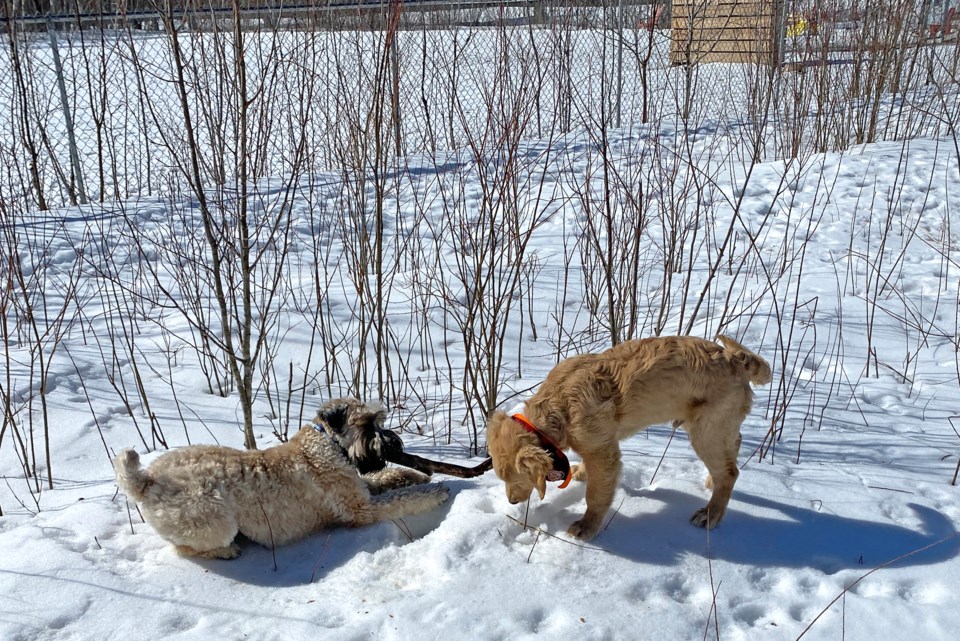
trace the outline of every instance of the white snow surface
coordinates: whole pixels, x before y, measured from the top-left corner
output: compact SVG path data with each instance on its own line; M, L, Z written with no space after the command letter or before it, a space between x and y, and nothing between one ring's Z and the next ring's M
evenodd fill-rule
M452 491L443 508L396 523L323 532L275 551L244 541L240 559L204 562L181 557L145 523L114 485L109 454L133 445L149 459L120 403L102 380L100 357L77 329L64 342L71 357L54 361L49 397L55 487L31 495L8 433L0 449L0 640L415 639L727 639L948 640L960 632L960 488L950 484L960 446L949 420L960 412L954 343L960 234L960 170L950 145L937 140L879 143L815 157L787 187L795 192L788 210L778 212L758 239L761 249L804 234L808 256L794 294L842 317L842 323L820 327L820 345L837 344L838 363L809 358L774 365L775 376L816 377L818 368L835 368L841 379L825 412L795 406L774 456L756 457L775 410L769 389L758 389L755 407L743 426L742 472L724 521L710 533L688 524L688 516L707 501L703 468L680 431L671 441L669 426L654 427L623 442L623 474L606 529L586 545L569 539L564 531L584 510L584 487L548 488L545 500L511 507L494 473L475 479L441 479ZM907 334L896 318L923 307L944 333L920 346L908 380L885 368L862 375L866 304L854 287L844 288L842 263L871 255L870 231L882 225L865 192L885 195L896 189L906 219L919 221L915 233L895 233L889 241L904 244L899 288L909 298L888 303L903 314L877 314L872 337L880 352L903 353ZM190 440L241 446L236 399L205 394L196 367L185 361L172 373L179 399L155 389L152 412L168 417L178 415L177 402L198 413ZM744 192L734 165L718 189L742 198L745 227L765 214L787 171L780 162L757 165ZM52 254L70 260L69 238L111 208L84 207L40 215L32 233L53 235ZM408 449L422 455L475 465L463 446L405 433ZM509 383L518 391L536 385L556 361L550 349L533 347L526 355L522 377ZM547 267L561 268L553 221L532 240ZM773 362L774 341L754 322L738 338ZM147 224L167 206L161 199L141 199L123 208ZM946 260L930 241L945 234L954 248ZM261 448L277 442L266 425L257 430ZM186 445L184 437L168 429L170 447ZM940 307L931 310L941 283ZM51 214L65 225L48 225ZM830 182L829 195L816 185ZM804 214L817 211L815 225Z

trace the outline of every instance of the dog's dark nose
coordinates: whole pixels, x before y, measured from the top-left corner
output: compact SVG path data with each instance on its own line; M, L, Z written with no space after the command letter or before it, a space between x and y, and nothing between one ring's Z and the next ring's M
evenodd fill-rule
M509 499L510 504L514 505L522 501L519 500Z

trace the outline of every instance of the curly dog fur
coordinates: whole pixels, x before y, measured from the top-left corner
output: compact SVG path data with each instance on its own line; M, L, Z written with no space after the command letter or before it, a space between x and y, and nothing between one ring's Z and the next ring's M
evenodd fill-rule
M234 559L240 553L234 537L239 533L256 542L270 547L295 541L321 529L334 526L361 526L431 510L446 501L450 490L436 483L423 487L406 487L426 483L430 477L415 470L383 467L386 463L363 451L362 441L370 452L390 438L387 430L377 429L383 422L383 409L352 400L332 408L326 405L318 414L318 426L303 426L288 442L263 450L244 451L220 446L191 446L162 455L145 470L140 466L138 454L130 448L121 452L114 461L117 484L130 498L141 504L144 519L181 554L206 558ZM353 440L345 445L330 435L347 424L354 425ZM357 464L351 461L351 451L355 461L362 460L367 474L359 475ZM326 418L336 418L334 426Z
M583 463L574 467L573 479L586 481L586 513L569 527L568 534L587 541L596 535L613 500L621 469L619 441L651 425L670 422L688 432L693 449L708 469L707 487L713 489L709 503L691 516L692 524L712 528L722 519L738 476L737 457L741 441L740 425L751 409L753 395L749 383L764 385L771 379L769 364L731 338L720 336L723 346L695 337L659 337L625 342L601 353L574 356L557 364L525 406L524 416L561 449L572 449L580 455ZM494 411L488 422L488 445L496 473L505 483L509 502L525 501L535 488L542 500L545 494L547 476L556 464L537 434L525 430L507 414Z

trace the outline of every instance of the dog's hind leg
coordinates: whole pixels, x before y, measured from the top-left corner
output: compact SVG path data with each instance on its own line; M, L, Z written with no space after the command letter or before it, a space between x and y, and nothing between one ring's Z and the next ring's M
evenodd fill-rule
M162 510L147 510L145 514L147 521L152 525L159 535L173 544L181 555L205 558L233 559L240 555L240 548L233 542L238 533L238 525L231 513L223 508L219 501L215 501L208 497L203 497L197 500L190 500L177 504L166 504Z
M571 465L571 471L572 479L581 482L587 482L587 471L582 463L576 463Z
M698 510L691 516L690 522L700 527L713 528L720 522L723 517L732 494L733 488L739 474L737 459L741 438L739 432L739 421L734 425L709 424L705 417L689 428L690 439L694 450L705 465L709 474L705 484L708 489L712 489L711 499L705 507Z
M393 490L388 490L378 495L370 497L367 501L354 501L352 505L344 505L350 525L360 526L403 517L428 511L438 507L449 498L449 488L439 484L433 484L428 486L410 487Z
M240 547L233 541L238 533L237 525L233 520L221 515L215 515L208 521L186 531L180 530L167 537L159 528L157 532L175 544L176 549L181 555L215 559L232 559L240 556Z

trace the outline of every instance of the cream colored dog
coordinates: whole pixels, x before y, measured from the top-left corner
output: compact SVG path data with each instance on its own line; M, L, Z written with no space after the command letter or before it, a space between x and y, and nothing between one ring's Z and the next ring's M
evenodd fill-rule
M488 422L487 442L496 473L505 483L508 500L513 504L526 500L534 488L543 500L547 480L574 479L586 481L586 513L567 530L569 534L587 541L596 535L613 500L621 469L619 441L653 424L673 422L687 431L693 448L708 470L707 487L713 490L709 503L690 517L693 524L711 529L722 519L738 476L737 457L741 441L740 425L752 407L751 382L761 386L772 379L768 363L729 337L719 336L723 346L695 337L665 337L628 341L601 353L573 356L554 367L536 393L526 403L522 416L494 412ZM562 451L569 448L581 455L582 464L570 468Z
M448 499L449 489L438 484L418 487L404 487L428 482L429 477L417 471L390 467L362 475L348 459L346 450L323 429L306 425L288 442L265 450L244 451L218 446L191 446L162 455L146 471L140 467L138 453L128 448L115 457L116 482L130 498L141 504L144 519L183 555L228 559L240 554L234 539L238 533L267 547L288 543L329 526L360 526L427 511L440 505ZM349 421L373 424L382 414L382 410L356 403Z

